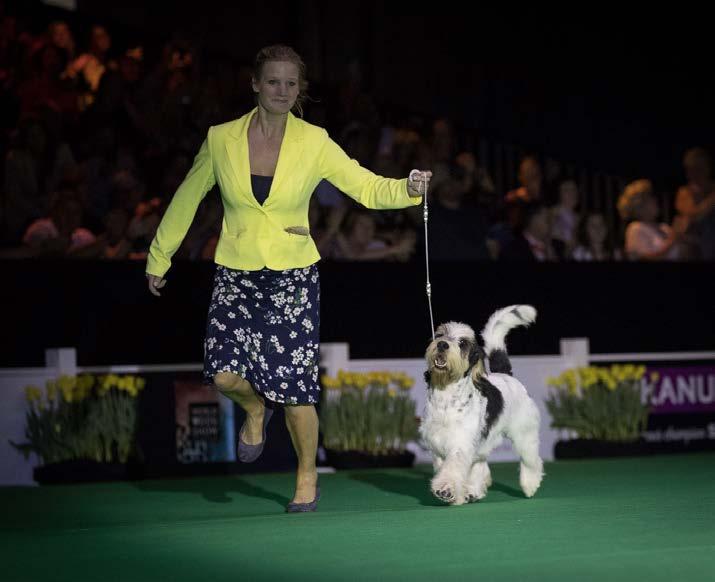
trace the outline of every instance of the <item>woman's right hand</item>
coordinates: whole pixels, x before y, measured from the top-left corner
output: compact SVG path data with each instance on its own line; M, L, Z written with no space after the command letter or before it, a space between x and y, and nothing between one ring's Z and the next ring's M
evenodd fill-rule
M166 280L158 276L146 273L149 289L152 294L156 296L160 296L162 294L157 290L163 288L166 284Z

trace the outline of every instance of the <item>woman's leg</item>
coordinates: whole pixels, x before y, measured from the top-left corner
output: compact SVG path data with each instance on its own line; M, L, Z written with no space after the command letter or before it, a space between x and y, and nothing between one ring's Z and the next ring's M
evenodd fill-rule
M236 374L228 372L220 372L214 376L214 383L219 391L227 397L237 403L246 412L247 418L241 436L242 441L249 445L261 444L263 436L263 419L265 408L263 401L257 394L248 381Z
M314 405L300 405L298 406L285 406L285 412L286 422L298 460L298 467L296 481L296 491L292 502L299 503L308 503L314 500L316 493L317 474L316 467L316 460L318 440L318 417Z

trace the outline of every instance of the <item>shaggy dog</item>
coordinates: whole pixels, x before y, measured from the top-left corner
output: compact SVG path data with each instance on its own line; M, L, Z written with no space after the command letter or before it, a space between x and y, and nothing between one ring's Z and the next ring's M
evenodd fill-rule
M428 397L420 428L423 443L432 453L435 473L430 488L436 497L455 506L483 499L492 481L486 457L501 443L504 436L511 440L514 449L520 457L520 485L526 497L532 497L539 487L543 476L543 464L539 454L539 433L540 415L537 407L522 384L513 375L504 340L511 328L532 324L536 317L536 309L527 305L515 305L494 312L482 332L484 348L479 347L473 329L464 323L451 322L438 326L434 339L426 350ZM491 372L486 371L486 361Z

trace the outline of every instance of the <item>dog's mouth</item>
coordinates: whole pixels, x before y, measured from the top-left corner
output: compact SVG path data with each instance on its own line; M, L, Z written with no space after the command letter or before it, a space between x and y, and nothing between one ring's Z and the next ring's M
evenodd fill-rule
M441 354L439 354L434 357L433 363L435 368L440 369L445 369L447 366L447 359Z

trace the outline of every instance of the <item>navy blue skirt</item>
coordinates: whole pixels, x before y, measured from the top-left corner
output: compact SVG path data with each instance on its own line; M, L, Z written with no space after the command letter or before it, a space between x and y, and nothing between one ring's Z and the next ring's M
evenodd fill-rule
M247 380L259 394L273 402L290 405L316 404L319 400L319 314L320 286L317 266L313 264L309 267L279 271L264 269L256 271L235 270L221 265L217 265L204 345L204 382L212 384L214 375L220 372L235 373Z

